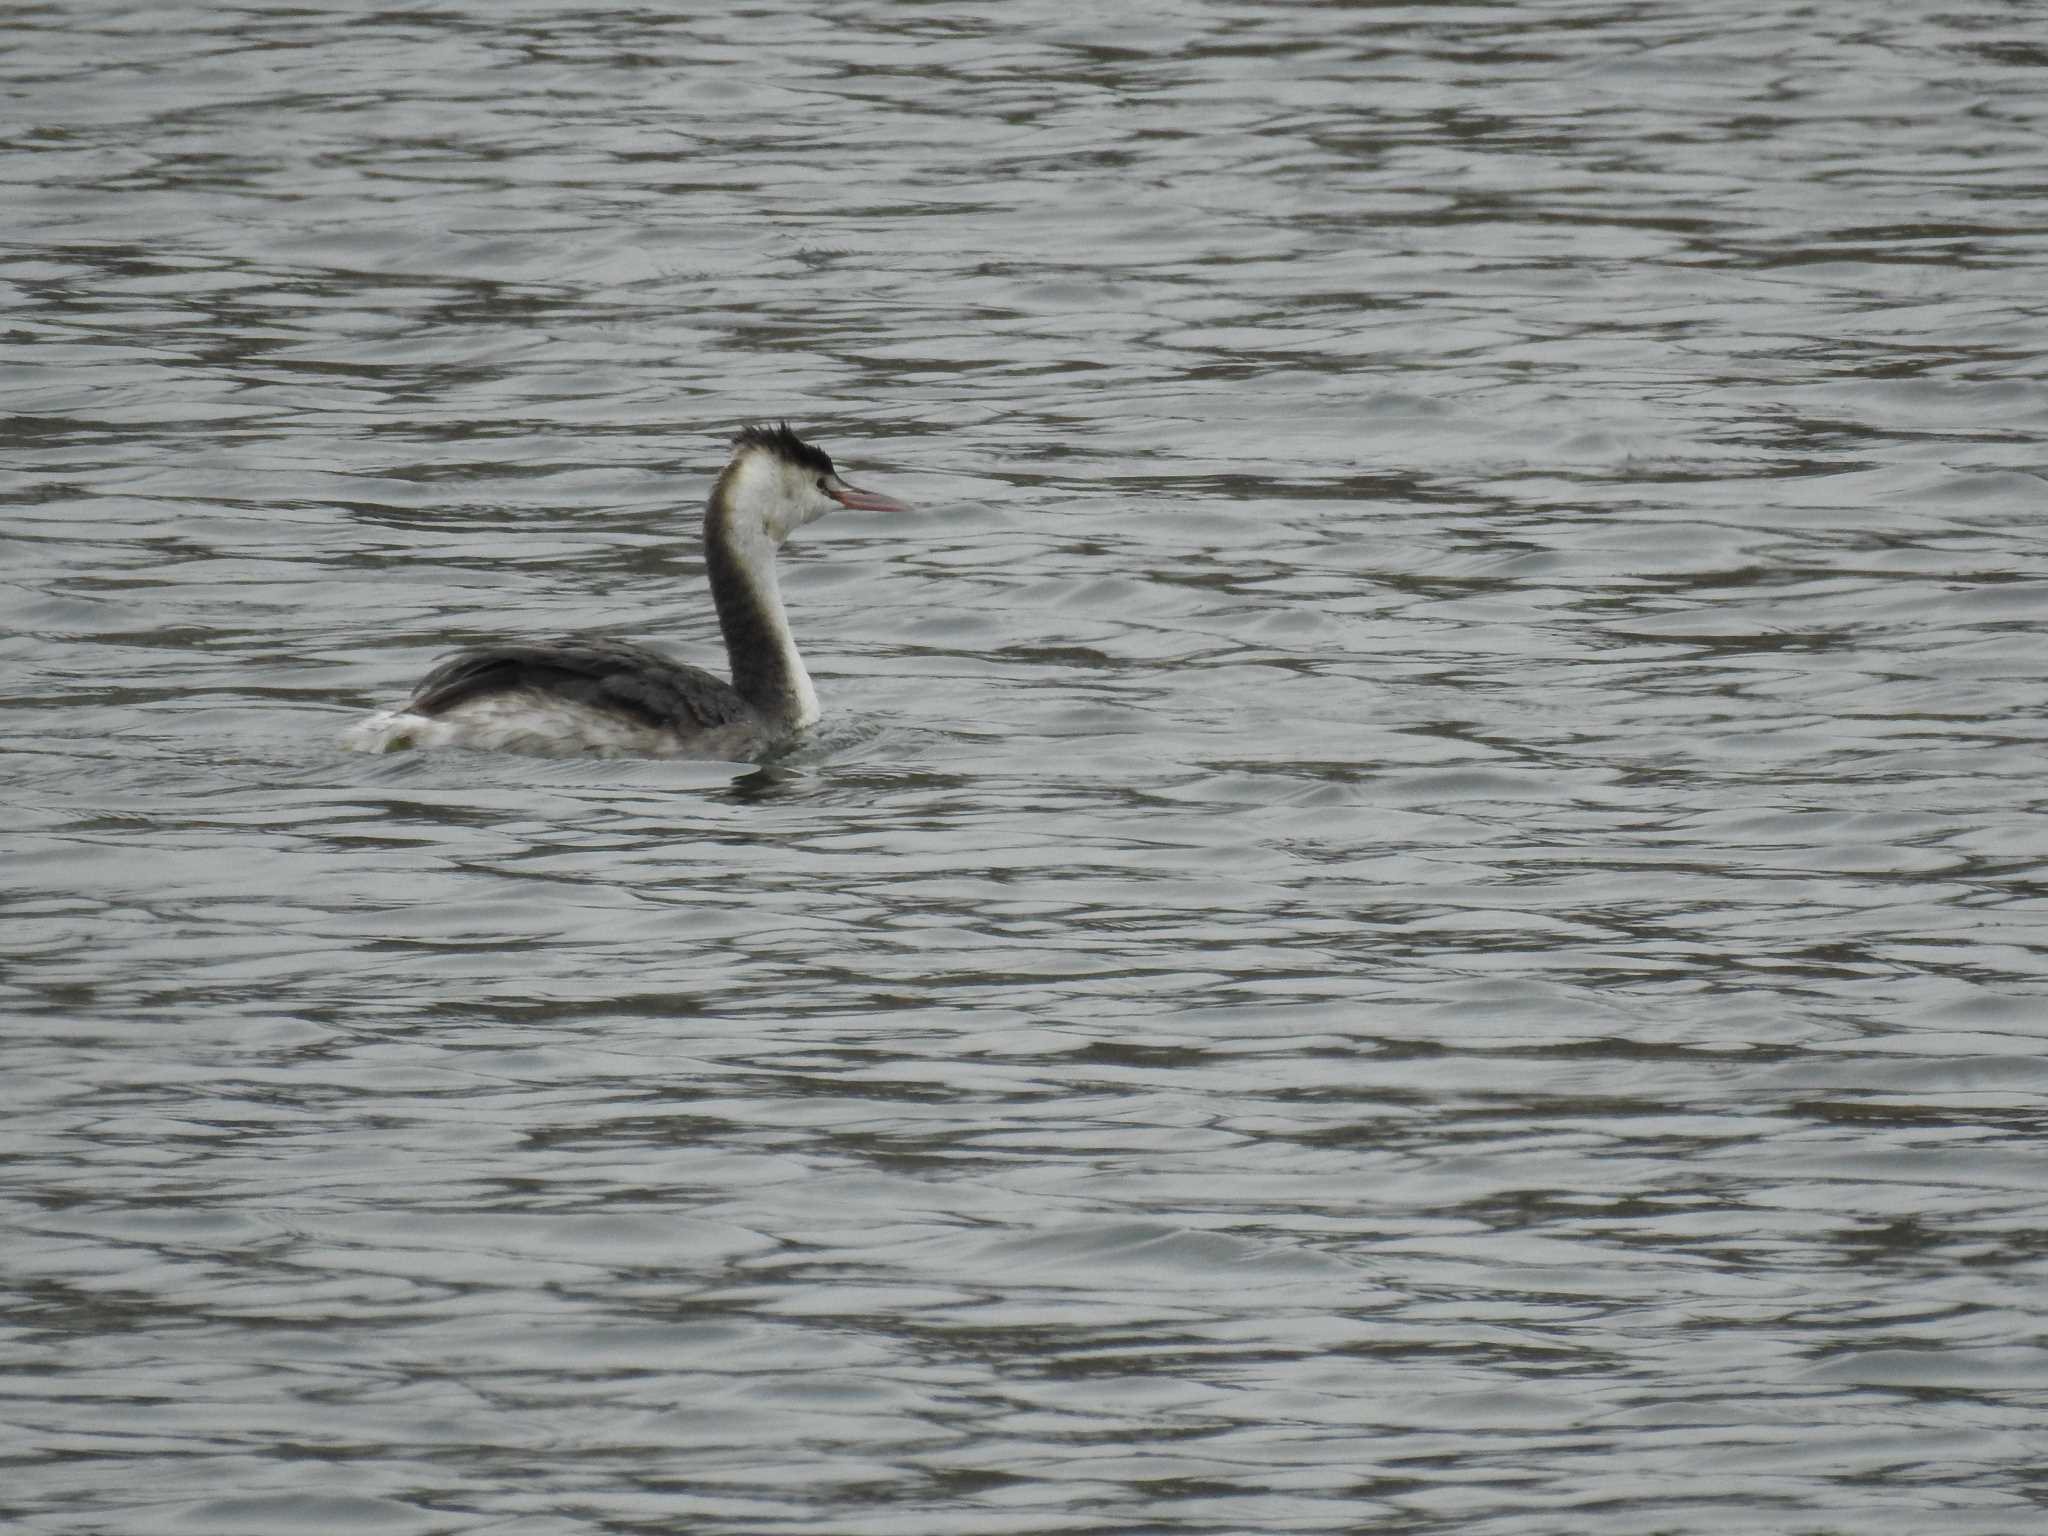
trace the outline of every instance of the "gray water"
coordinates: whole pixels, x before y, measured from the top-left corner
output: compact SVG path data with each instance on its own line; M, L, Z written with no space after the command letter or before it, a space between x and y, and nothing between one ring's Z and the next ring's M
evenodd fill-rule
M2048 1006L2042 793L2048 579L2048 24L2036 4L1053 5L305 8L17 7L0 25L4 651L0 1521L23 1533L472 1533L2026 1533L2048 1528ZM829 717L795 754L767 766L341 753L337 733L466 640L591 630L662 640L722 668L695 542L697 509L738 423L786 416L913 515L834 517L791 546L783 583Z

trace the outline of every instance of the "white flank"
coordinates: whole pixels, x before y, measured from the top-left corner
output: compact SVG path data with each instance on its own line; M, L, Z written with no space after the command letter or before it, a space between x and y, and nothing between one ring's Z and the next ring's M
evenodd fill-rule
M341 740L346 749L375 753L452 747L556 756L590 754L609 756L729 758L742 761L761 746L753 730L741 725L687 738L538 691L526 690L484 696L457 706L434 718L397 710L378 711L345 730Z

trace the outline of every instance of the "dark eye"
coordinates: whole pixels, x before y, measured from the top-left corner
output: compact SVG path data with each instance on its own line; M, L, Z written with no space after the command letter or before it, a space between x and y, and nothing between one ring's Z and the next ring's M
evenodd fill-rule
M827 491L827 477L822 475L818 477L816 484L820 491Z

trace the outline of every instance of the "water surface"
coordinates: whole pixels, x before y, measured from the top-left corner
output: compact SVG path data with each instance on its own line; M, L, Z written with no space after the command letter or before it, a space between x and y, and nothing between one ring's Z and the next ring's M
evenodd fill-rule
M2033 7L1183 4L1086 14L1039 4L784 6L670 16L587 7L28 9L2 23L6 758L0 980L6 1238L0 1515L22 1532L816 1532L2025 1533L2048 1496L2043 828L2045 41ZM786 415L913 516L835 516L792 546L783 581L829 719L795 755L769 766L341 754L338 730L465 640L599 629L719 660L693 525L735 424Z

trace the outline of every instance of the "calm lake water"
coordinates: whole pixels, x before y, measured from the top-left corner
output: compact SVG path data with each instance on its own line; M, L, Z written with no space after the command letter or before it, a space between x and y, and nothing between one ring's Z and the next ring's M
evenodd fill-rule
M4 739L0 1031L0 1519L13 1531L273 1536L722 1532L1996 1536L2048 1529L2048 845L2042 789L2048 691L2048 23L2033 3L1152 4L286 7L47 5L0 20ZM792 545L783 583L828 719L770 766L342 753L338 732L463 641L589 630L660 640L723 668L697 552L697 511L737 424L786 416L913 515L838 515Z

